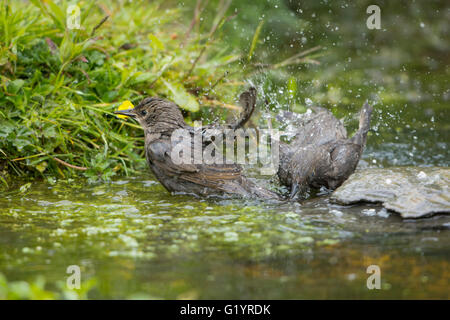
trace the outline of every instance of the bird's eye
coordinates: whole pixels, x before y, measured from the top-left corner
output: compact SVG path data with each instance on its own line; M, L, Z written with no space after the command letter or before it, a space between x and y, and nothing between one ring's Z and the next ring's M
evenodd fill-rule
M147 112L146 110L142 110L141 113L142 116L144 116L148 113Z

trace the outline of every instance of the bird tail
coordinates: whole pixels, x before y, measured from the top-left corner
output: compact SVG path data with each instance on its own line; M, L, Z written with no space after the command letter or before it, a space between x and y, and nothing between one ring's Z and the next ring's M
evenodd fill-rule
M372 110L373 112L373 107L369 105L367 101L366 101L363 106L360 112L359 128L355 135L352 138L353 143L363 146L365 145L367 137L367 134L370 129L370 125Z
M234 123L229 126L233 129L237 129L243 126L251 117L255 108L257 91L254 87L250 87L247 91L243 92L240 96L240 104L243 108L243 110L240 115L240 118Z

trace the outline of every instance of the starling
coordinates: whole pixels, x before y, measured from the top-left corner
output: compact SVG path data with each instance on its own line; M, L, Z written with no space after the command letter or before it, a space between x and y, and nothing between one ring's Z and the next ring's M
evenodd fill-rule
M359 129L352 138L347 138L346 130L342 123L327 109L318 107L307 113L302 115L290 112L284 112L278 118L284 122L290 122L295 129L294 136L290 144L280 143L280 160L278 175L281 183L289 187L291 192L290 198L294 199L299 195L304 195L308 188L323 188L334 189L340 186L355 170L363 151L370 126L370 120L373 108L366 102L360 112Z
M244 110L236 122L225 125L219 125L215 124L199 128L190 127L185 121L178 105L170 101L155 97L145 98L135 108L115 112L115 113L131 117L137 120L143 128L145 133L145 151L147 162L151 170L160 183L171 193L190 194L203 197L225 197L234 196L250 198L280 199L279 195L256 184L243 175L242 169L238 164L216 163L208 164L203 161L199 163L194 160L202 157L203 151L214 142L208 132L212 130L237 129L241 127L248 121L252 114L256 103L256 89L251 88L240 95L240 103ZM172 151L180 149L186 151L186 146L190 152L187 161L180 162L177 156L175 160L174 154L178 156L177 152ZM174 135L180 128L193 139L173 139ZM202 139L200 148L194 146L195 136L200 134Z

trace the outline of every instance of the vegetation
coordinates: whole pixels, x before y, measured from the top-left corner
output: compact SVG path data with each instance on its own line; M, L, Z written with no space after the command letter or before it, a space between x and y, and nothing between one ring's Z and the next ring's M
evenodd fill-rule
M0 101L0 178L7 185L6 175L71 177L80 173L92 180L107 179L118 172L127 174L143 163L141 143L141 131L137 125L114 117L111 112L126 99L136 103L145 96L159 95L173 100L186 110L187 119L206 105L221 105L218 101L231 101L235 91L229 89L238 84L228 83L225 91L222 82L226 66L228 71L239 57L229 54L226 47L214 41L214 36L227 21L226 4L219 6L212 24L199 27L200 19L196 15L189 28L176 23L181 9L166 9L154 1L79 1L81 10L80 29L68 29L67 22L68 0L59 2L34 0L29 2L2 0L0 6L0 70L1 78Z
M42 300L67 299L73 300L87 299L87 294L95 283L95 279L89 279L88 281L84 282L80 289L74 290L68 289L63 281L59 281L57 284L57 289L53 291L45 290L46 282L43 277L39 277L34 280L29 282L23 281L16 281L8 282L4 275L0 273L0 299L5 300L14 300L21 299Z

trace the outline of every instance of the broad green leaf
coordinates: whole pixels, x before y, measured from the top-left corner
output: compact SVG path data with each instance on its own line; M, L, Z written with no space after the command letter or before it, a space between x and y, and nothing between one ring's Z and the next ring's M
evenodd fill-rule
M21 79L18 79L8 82L7 89L8 87L8 92L13 94L17 94L20 89L22 88L25 83L25 81Z
M133 84L134 84L151 81L155 80L157 77L157 75L153 73L149 72L145 72L141 73L138 73L135 78L130 82Z
M0 137L2 138L6 138L14 129L14 124L8 121L0 121Z
M30 182L28 183L27 183L23 185L19 188L20 192L23 193L25 192L31 187L32 183Z
M168 90L168 93L171 99L182 108L189 111L195 112L199 111L199 105L195 98L189 93L186 90L181 84L177 83L172 83L162 79L162 81L165 85Z
M164 50L164 46L162 42L154 35L153 34L149 34L149 38L151 47L155 50Z
M49 164L45 161L43 161L34 166L39 172L43 173L46 169L48 165Z

